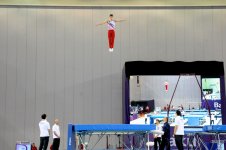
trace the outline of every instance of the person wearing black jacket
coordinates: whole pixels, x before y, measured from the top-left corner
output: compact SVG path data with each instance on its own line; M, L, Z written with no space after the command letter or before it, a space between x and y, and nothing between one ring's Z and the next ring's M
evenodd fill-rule
M170 126L168 122L168 118L166 117L163 119L164 123L162 127L163 130L161 130L165 133L162 135L162 141L160 146L160 150L164 150L166 147L166 150L170 150Z

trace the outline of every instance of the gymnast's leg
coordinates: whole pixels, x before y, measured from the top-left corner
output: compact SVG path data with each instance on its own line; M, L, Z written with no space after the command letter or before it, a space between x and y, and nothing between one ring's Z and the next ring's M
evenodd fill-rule
M108 30L108 35L109 47L109 51L112 52L113 50L114 45L115 31L113 30Z

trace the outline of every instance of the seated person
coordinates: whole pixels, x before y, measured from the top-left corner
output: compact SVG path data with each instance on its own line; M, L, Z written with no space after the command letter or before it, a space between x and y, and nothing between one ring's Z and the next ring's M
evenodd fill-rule
M182 104L181 104L180 108L181 106L181 110L184 110L184 108Z
M145 107L145 109L146 113L150 113L150 109L148 105Z
M31 148L31 150L37 150L37 146L36 148L35 143L32 143Z

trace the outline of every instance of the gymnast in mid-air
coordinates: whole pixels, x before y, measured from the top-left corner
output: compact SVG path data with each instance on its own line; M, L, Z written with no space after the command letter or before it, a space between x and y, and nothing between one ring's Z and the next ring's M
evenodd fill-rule
M115 34L115 30L116 22L121 22L126 20L117 20L113 19L113 14L110 14L108 19L105 21L98 24L97 25L97 26L105 24L107 24L108 31L108 35L109 49L110 52L113 52L114 44Z

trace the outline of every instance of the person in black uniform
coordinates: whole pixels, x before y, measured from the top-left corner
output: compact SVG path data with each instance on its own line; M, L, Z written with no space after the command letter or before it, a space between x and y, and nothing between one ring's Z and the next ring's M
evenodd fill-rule
M165 133L162 135L162 141L160 146L160 150L164 150L166 147L166 150L170 150L170 126L168 122L168 118L166 117L163 119L164 123L162 127L163 130L161 130Z

